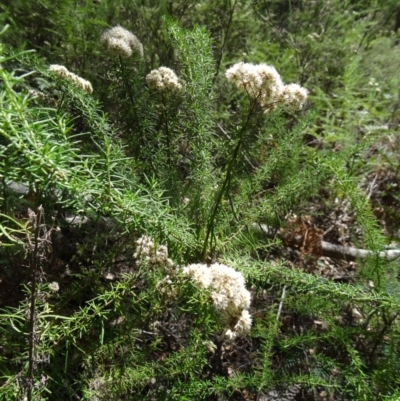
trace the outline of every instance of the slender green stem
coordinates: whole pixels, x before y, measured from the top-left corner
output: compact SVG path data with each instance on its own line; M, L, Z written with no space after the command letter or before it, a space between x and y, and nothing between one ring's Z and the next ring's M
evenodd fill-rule
M162 105L163 115L165 130L166 141L167 151L167 162L168 166L170 166L172 161L171 150L170 138L169 127L169 117L167 105L167 98L166 100L163 93L162 98Z
M5 176L6 175L3 175L2 179L3 199L3 203L2 208L3 213L5 213L7 212L8 198L6 189L7 187Z
M106 166L107 172L107 195L108 197L107 201L110 201L111 199L112 186L111 169L112 162L111 149L110 139L106 134L104 143L105 147Z
M213 81L214 83L219 73L223 55L229 35L231 26L233 21L233 16L237 1L234 1L234 2L230 9L228 23L225 30L222 44L216 65L216 70L214 76Z
M36 280L38 261L39 236L40 234L40 224L43 210L40 205L37 210L37 214L32 219L34 226L34 249L30 250L31 285L30 309L29 330L29 355L28 378L28 386L27 401L32 401L33 378L34 372L34 359L35 337L35 320L36 298Z
M128 73L126 68L125 63L121 56L119 56L119 61L121 69L124 89L126 90L131 105L126 112L127 117L133 119L132 125L136 127L136 132L141 132L140 125L141 127L141 122L138 113L137 105L135 101L134 91L132 90L132 86L128 78ZM132 149L134 156L138 157L140 153L140 147L137 141L132 141ZM143 142L143 132L141 140Z
M131 104L135 111L135 106L134 97L130 86L129 83L126 78L127 77L125 65L121 56L119 56L119 58L121 69L125 87L126 87Z
M62 108L64 102L65 96L65 91L63 91L62 96L58 104L57 109L57 113L59 113Z
M226 167L225 177L221 187L217 194L216 200L212 211L207 224L206 234L203 246L203 257L205 258L210 238L213 235L215 219L218 213L221 202L224 195L229 189L231 179L232 171L244 140L245 134L248 129L256 102L257 101L252 101L249 110L246 120L244 124L239 133L239 138L232 154L232 156L228 163Z

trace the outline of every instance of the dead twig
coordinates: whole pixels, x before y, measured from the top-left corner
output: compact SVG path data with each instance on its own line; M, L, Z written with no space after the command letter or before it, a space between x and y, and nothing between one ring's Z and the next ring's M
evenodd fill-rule
M285 284L282 290L281 300L278 308L278 311L276 320L279 321L279 320L281 313L283 305L283 303L286 293L286 286Z

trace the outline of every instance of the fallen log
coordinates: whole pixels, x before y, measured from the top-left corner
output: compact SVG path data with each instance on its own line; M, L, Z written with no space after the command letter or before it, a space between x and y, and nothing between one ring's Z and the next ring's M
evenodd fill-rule
M331 243L321 240L321 246L322 256L332 257L331 258L349 261L354 261L358 259L365 259L369 257L377 257L382 258L388 261L393 261L400 258L400 249L389 249L384 251L376 252L369 250L353 247L349 247ZM273 229L264 224L252 223L252 229L253 229L269 238L273 238L277 237L283 240L283 234L279 231Z

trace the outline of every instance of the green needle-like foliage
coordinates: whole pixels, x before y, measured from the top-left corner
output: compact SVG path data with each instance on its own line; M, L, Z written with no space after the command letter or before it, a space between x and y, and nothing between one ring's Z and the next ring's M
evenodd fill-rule
M7 0L2 2L0 45L0 400L164 400L218 400L397 401L400 393L400 288L398 280L399 184L399 48L400 11L396 0L308 1L172 1ZM355 247L364 257L354 260Z

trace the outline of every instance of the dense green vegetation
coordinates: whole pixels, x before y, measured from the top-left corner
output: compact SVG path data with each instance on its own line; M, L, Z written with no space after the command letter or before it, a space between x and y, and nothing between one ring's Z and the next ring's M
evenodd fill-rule
M399 283L400 227L399 127L400 123L400 9L396 0L166 1L90 0L3 0L0 5L0 312L0 400L316 400L400 400L400 287Z

